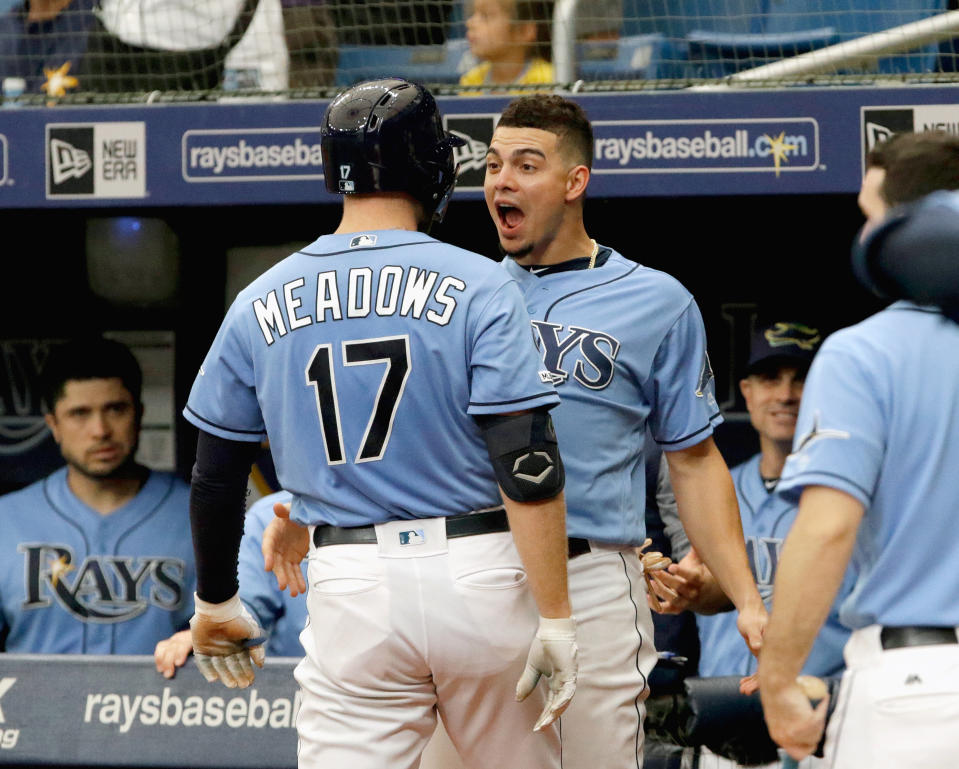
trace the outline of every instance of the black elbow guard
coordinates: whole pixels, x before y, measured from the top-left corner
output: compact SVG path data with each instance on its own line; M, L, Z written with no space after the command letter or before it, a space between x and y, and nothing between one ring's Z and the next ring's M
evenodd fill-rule
M551 418L546 410L536 410L514 415L484 415L475 417L484 434L489 456L493 465L497 480L507 497L518 502L531 502L554 497L564 489L565 475Z

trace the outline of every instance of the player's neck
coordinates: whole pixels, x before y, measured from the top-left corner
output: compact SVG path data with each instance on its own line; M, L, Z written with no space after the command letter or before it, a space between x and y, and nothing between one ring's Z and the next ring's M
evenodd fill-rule
M761 456L759 466L761 476L768 479L780 477L787 457L791 449L791 444L772 440L760 435Z
M75 496L92 509L104 516L110 515L133 499L139 492L145 482L149 472L146 468L139 465L131 465L130 472L118 477L102 478L91 477L71 465L68 465L68 486Z
M577 217L563 223L553 236L540 242L529 254L516 260L519 264L543 266L556 264L573 259L590 256L594 248L594 243L587 233L581 218Z
M348 234L374 230L396 229L401 230L417 231L420 218L420 206L409 196L404 193L378 193L369 195L353 195L345 197L341 220L334 234Z

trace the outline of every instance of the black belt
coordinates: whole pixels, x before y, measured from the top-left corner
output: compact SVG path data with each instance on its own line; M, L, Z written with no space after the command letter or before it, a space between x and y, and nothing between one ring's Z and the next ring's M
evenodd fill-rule
M504 507L488 511L445 517L447 538L452 538L509 531L508 519ZM357 527L340 527L328 525L319 525L314 528L313 539L315 547L344 544L373 544L377 542L375 527L373 525ZM577 538L568 538L568 554L570 558L590 552L590 546L588 540ZM408 521L413 526L415 520Z
M900 627L884 626L881 630L880 638L882 647L885 650L908 647L959 643L955 629L951 627L929 626L904 626Z

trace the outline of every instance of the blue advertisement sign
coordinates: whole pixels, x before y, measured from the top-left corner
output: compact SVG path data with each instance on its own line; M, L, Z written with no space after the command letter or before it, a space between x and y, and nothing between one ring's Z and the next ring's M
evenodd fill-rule
M589 189L592 198L697 195L853 193L860 187L863 155L876 140L905 126L938 126L958 133L956 85L878 88L808 88L577 94L570 96L585 107L595 131L593 178ZM172 206L334 202L335 197L325 191L318 125L327 101L296 101L33 108L0 111L0 207ZM460 199L478 198L482 193L486 151L499 115L509 97L439 97L448 129L467 141L456 153L461 172L455 195Z

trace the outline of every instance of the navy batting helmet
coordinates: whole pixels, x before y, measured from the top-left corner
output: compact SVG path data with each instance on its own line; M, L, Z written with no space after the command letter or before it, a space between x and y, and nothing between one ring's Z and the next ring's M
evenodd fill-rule
M330 192L344 194L392 191L408 193L423 205L426 224L442 219L456 180L456 165L453 158L453 148L465 144L463 140L445 131L437 104L428 90L417 84L400 79L392 78L361 82L336 97L327 108L321 130L321 141L326 187Z

